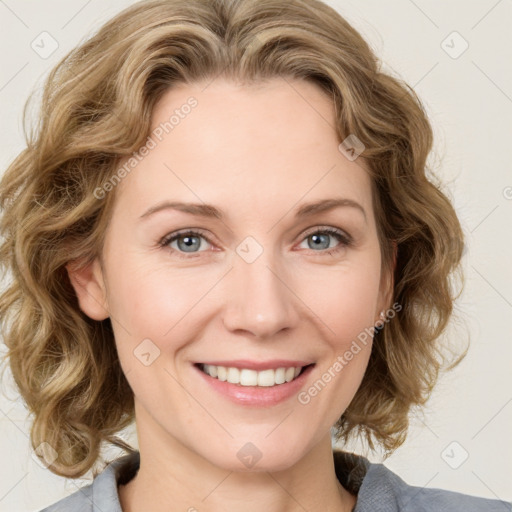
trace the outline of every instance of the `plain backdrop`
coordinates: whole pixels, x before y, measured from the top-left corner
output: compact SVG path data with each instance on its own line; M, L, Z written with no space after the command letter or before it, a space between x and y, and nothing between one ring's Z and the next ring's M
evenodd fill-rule
M442 179L459 215L468 240L464 260L467 287L455 306L459 321L453 322L447 335L463 341L469 334L472 344L464 362L450 373L443 375L423 414L413 413L408 441L384 462L410 484L447 489L486 497L512 501L512 335L509 320L512 316L512 72L512 2L508 0L451 1L405 0L383 2L379 0L328 1L367 38L384 64L385 69L409 83L421 97L435 130L436 144L430 160L434 172ZM2 119L0 126L1 173L24 146L21 125L23 104L31 91L41 86L43 79L60 58L131 1L69 0L22 1L0 0L1 44L0 100ZM0 512L34 512L70 493L91 479L66 480L53 474L33 460L28 437L29 425L25 408L17 397L7 372L0 394ZM45 37L47 51L58 45L50 56L33 49ZM368 453L358 444L353 447L373 460L380 461L380 455ZM136 446L135 431L131 427L123 435Z

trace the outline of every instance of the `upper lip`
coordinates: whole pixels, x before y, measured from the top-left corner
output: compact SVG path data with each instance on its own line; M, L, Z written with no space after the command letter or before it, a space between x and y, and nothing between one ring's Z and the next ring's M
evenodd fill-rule
M204 361L198 364L210 365L215 366L232 367L242 369L249 369L259 371L270 369L286 368L291 367L303 367L314 363L312 361L275 359L275 360L262 361L240 360L228 360Z

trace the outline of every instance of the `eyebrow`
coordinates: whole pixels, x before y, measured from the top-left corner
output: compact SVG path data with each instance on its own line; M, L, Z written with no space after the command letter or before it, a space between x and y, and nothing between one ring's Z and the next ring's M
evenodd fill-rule
M210 218L224 219L224 214L221 209L209 204L201 203L189 203L173 201L164 201L150 208L139 217L145 219L158 212L165 210L175 210L201 217ZM367 222L366 212L362 206L354 200L346 198L330 198L304 204L297 209L295 213L295 218L303 218L335 209L341 207L350 207L360 211Z

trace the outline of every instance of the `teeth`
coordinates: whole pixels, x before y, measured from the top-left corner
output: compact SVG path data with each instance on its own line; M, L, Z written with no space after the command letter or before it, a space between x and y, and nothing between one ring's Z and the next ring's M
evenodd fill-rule
M213 377L219 380L243 386L253 386L268 387L281 384L292 381L298 376L303 367L291 367L287 368L283 367L275 370L271 369L261 371L257 371L249 369L240 369L232 367L226 367L203 364L201 367L204 372Z
M247 369L242 369L240 372L240 378L238 382L239 383L244 386L254 386L258 385L258 372L253 370Z
M214 367L217 371L217 378L221 381L226 381L227 377L227 369L224 367ZM205 370L206 372L206 367L210 368L212 366L208 365L204 365ZM212 372L211 376L213 377L215 372Z

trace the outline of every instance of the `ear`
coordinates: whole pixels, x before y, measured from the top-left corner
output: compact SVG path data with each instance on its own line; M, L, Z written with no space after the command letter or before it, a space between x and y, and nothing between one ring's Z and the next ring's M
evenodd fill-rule
M78 299L80 308L87 316L94 320L104 320L110 316L107 300L106 291L103 274L99 260L96 257L93 262L84 265L76 261L71 262L66 265L66 269L70 280Z
M381 275L379 295L378 305L378 309L376 313L375 323L382 322L383 318L381 315L382 312L386 312L390 307L392 301L394 288L394 274L396 266L397 252L397 245L395 241L391 241L393 248L393 256L391 268L384 269Z

